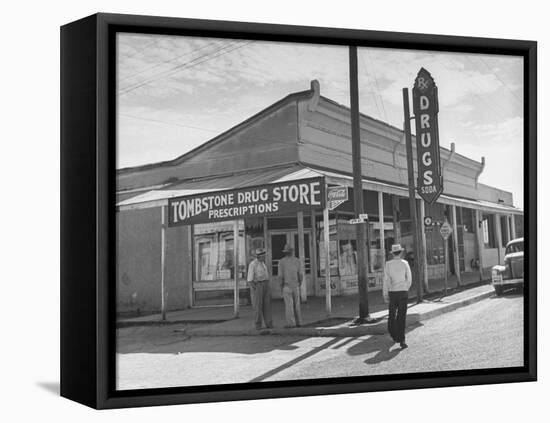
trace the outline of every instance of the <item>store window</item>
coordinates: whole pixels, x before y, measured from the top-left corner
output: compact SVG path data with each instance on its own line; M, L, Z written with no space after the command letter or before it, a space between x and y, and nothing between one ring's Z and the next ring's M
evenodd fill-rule
M483 215L482 226L483 240L485 248L496 248L496 239L494 231L494 215Z
M442 223L446 220L445 207L443 204L437 203L431 204L425 203L425 215L430 216L435 224L429 227L425 227L426 243L426 260L428 265L435 265L444 264L445 260L445 242L442 237L439 230Z
M391 249L391 246L394 242L394 234L393 223L389 221L384 222L384 240L385 248L382 252L381 245L381 235L380 224L377 216L373 216L372 221L368 225L368 239L370 243L369 253L370 251L369 268L370 272L379 272L383 271L384 261Z
M329 220L329 241L330 263L330 276L337 276L339 271L338 258L338 250L337 223L335 218ZM326 276L326 254L324 238L324 223L322 220L319 224L319 262L320 276Z
M339 220L338 223L338 242L339 256L340 258L338 267L340 276L351 276L357 274L357 252L356 229L355 225L351 225L347 221Z
M234 253L235 243L233 229L233 221L225 222L201 224L194 225L195 281L203 281L224 280L233 279L235 270L234 261ZM244 222L238 221L239 233L238 243L239 251L239 256L238 277L243 278L245 273L246 263L246 255L244 237Z
M466 233L475 233L475 210L467 208L459 207L459 216L458 221L459 219L459 224L463 225L464 231Z

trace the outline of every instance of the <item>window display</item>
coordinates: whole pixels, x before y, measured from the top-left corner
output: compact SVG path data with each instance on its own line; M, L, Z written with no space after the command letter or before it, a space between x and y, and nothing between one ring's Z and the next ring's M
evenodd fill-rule
M338 260L338 250L337 227L336 219L329 219L329 241L330 263L330 276L337 276L339 271ZM319 262L320 276L326 276L326 253L324 239L323 222L319 222L320 226L319 247Z
M195 280L200 281L207 281L233 279L235 270L234 261L234 250L235 246L234 241L233 222L222 222L218 223L199 224L194 225L195 271ZM244 237L244 222L238 221L239 233L238 245L239 255L238 277L243 279L246 266L246 255Z

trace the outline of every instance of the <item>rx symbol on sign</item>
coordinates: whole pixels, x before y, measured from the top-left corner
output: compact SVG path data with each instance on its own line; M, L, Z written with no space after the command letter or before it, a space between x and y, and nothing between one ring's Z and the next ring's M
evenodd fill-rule
M429 83L424 77L420 77L418 80L418 87L420 90L424 90L428 88L429 87Z

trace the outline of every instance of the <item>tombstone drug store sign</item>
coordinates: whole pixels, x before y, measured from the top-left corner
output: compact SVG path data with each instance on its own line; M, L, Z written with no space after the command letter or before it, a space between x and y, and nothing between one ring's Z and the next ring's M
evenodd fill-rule
M168 206L168 226L177 226L237 219L254 216L281 215L291 215L299 211L303 211L325 207L325 184L323 178L313 178L231 190L212 192L170 199Z

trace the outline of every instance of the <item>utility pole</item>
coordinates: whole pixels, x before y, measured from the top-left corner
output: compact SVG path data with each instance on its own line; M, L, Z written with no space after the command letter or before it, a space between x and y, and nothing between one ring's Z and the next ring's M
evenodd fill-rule
M363 202L360 131L359 108L358 83L357 54L357 46L349 46L350 85L351 128L352 146L353 188L354 194L354 208L356 219L364 212ZM355 323L370 322L368 302L367 271L366 240L366 222L356 224L357 253L358 259L358 280L359 302L359 317Z
M422 282L422 278L420 256L420 244L419 239L417 213L415 189L413 159L412 140L410 120L411 121L409 101L409 93L408 88L403 88L404 120L404 127L406 143L408 178L409 198L414 248L414 265L417 284L417 301L418 303L422 302L423 291Z

